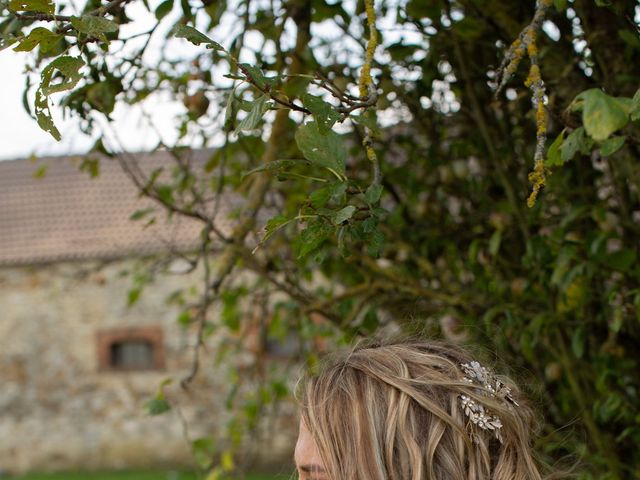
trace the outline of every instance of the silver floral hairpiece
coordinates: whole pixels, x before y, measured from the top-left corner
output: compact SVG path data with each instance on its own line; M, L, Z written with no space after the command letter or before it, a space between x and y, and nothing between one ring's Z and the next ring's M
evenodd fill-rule
M460 364L464 373L463 381L470 384L482 387L482 393L488 396L501 398L518 407L518 403L513 399L510 388L492 374L493 373L476 361L471 361L470 363ZM471 423L479 428L492 431L497 439L502 443L502 438L501 433L502 423L499 417L494 415L483 406L475 400L466 395L460 395L461 407Z

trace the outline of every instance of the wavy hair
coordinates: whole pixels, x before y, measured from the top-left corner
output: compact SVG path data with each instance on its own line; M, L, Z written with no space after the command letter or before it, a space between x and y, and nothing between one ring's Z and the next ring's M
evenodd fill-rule
M497 397L493 397L477 386L464 381L461 365L474 360L467 352L457 346L433 341L404 340L383 344L361 344L350 352L328 360L316 374L303 379L298 393L302 419L316 443L330 480L539 480L543 478L535 461L531 443L532 435L535 430L535 416L517 387L507 378L499 377L509 388L517 406ZM500 430L501 441L496 438L495 432L479 428L470 422L462 408L460 398L463 394L473 399L501 420L502 426Z

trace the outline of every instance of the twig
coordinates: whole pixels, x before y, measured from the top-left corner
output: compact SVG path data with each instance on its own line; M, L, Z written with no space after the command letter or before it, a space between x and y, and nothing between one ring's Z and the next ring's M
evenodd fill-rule
M548 172L544 164L544 151L547 135L545 107L544 103L545 89L540 73L538 58L538 49L536 44L537 34L540 29L548 11L552 4L552 0L537 0L536 9L534 16L530 24L524 28L518 37L510 46L500 66L496 80L498 84L495 94L497 97L512 77L526 54L530 60L531 65L525 84L532 92L532 98L534 105L536 121L536 146L534 156L534 168L527 177L532 185L532 190L527 200L527 206L533 207L540 191L545 183Z

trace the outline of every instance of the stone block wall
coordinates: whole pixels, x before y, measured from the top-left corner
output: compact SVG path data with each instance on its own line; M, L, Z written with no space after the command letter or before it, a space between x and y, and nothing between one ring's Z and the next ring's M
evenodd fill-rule
M0 471L15 473L37 470L113 469L120 468L162 468L168 466L193 466L193 460L179 416L174 412L157 417L149 417L142 407L152 397L163 379L171 377L179 381L190 369L193 333L180 328L176 321L178 313L176 307L167 305L165 297L188 282L197 282L197 277L163 276L145 290L137 303L129 308L127 304L127 293L131 286L131 280L121 274L132 265L133 260L113 262L99 268L93 263L69 263L44 266L0 269ZM100 367L99 338L102 333L139 328L161 329L165 368L160 370L130 371L109 371ZM226 378L215 375L212 360L204 356L205 373L199 376L189 393L181 394L175 388L181 410L189 425L191 438L221 431L230 416L223 405L229 388ZM287 464L297 430L294 409L289 405L283 408L264 456L256 461L274 465ZM217 343L225 340L213 338L208 344L208 355L214 357Z

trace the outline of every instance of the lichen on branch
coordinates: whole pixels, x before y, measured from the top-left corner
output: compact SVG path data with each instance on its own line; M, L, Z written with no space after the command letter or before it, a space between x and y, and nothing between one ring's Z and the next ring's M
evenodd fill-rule
M362 100L375 100L376 94L371 75L371 70L375 52L378 45L378 32L376 26L376 17L374 5L374 0L364 0L369 36L367 43L364 63L360 74L359 83L359 94ZM373 167L373 184L380 184L382 179L378 157L372 145L372 133L370 127L364 127L365 135L362 143L365 149L366 155Z
M532 186L532 190L527 200L527 206L533 207L540 191L545 184L548 171L544 164L544 152L547 136L547 127L545 107L545 86L541 76L538 58L537 34L552 3L552 0L538 0L535 13L531 23L524 28L518 37L511 45L507 51L498 72L496 96L501 92L513 76L525 55L529 58L530 64L529 72L524 84L532 93L532 100L536 123L536 144L534 156L534 170L527 176Z

